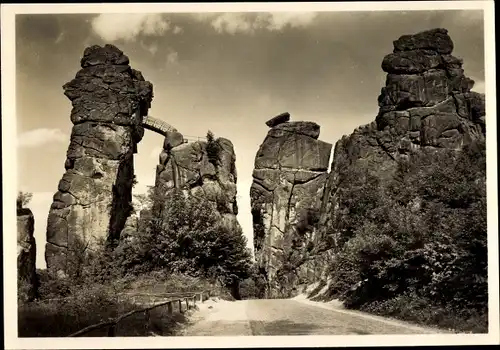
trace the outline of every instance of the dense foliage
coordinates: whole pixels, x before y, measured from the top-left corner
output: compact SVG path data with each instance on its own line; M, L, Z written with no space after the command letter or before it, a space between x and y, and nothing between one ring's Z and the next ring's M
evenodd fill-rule
M110 243L102 240L90 249L77 249L76 252L84 252L71 257L68 277L64 278L53 275L47 270L37 270L40 287L38 301L31 303L21 303L18 312L20 336L65 336L82 328L137 308L135 304L123 296L126 292L151 294L170 292L214 291L223 299L239 298L239 283L250 276L252 266L245 239L238 224L231 226L223 223L222 217L211 204L192 196L186 196L180 191L174 191L166 198L161 198L151 189L147 195L136 198L141 204L143 211L138 230L121 238L119 242ZM180 322L172 319L180 315L169 316L160 312L151 321L160 325L161 334L169 336ZM132 322L127 321L127 327L120 330L127 335L143 335L143 320L139 319ZM160 200L167 204L153 215L152 203ZM59 322L65 327L58 327Z
M223 224L222 218L213 205L191 195L187 196L181 191L173 191L165 198L149 200L151 203L160 200L166 203L163 209L153 215L145 213L141 217L140 230L131 236L122 238L116 248L99 253L91 271L91 275L109 278L111 273L120 276L127 274L138 275L153 271L163 271L173 274L180 273L188 275L209 278L220 283L225 286L234 288L237 298L237 288L239 281L248 277L251 265L250 254L246 246L246 241L239 225L227 225ZM155 195L153 191L149 195Z
M124 293L133 292L158 293L206 290L209 285L206 281L179 275L168 275L160 273L151 273L138 276L128 276L124 278L109 280L105 283L99 283L94 276L81 273L80 277L60 278L55 277L47 270L36 270L40 283L39 298L36 302L18 303L18 328L20 337L54 337L67 336L90 325L99 323L124 314L142 307ZM175 312L171 315L165 312L164 308L159 308L150 313L150 327L159 335L173 335L180 325L187 321L184 314ZM145 319L143 314L139 313L120 323L115 336L143 336L150 335L144 327ZM106 336L108 329L105 327L91 332L86 336ZM148 298L144 297L138 302L152 302Z
M338 230L330 232L338 252L331 270L333 281L330 285L330 295L342 298L346 306L436 324L449 320L455 327L458 319L478 318L475 329L487 330L487 258L486 201L486 156L484 144L475 144L461 152L446 150L419 152L399 164L396 176L388 183L381 184L379 178L362 169L348 175L351 180L339 197L339 210L332 223Z

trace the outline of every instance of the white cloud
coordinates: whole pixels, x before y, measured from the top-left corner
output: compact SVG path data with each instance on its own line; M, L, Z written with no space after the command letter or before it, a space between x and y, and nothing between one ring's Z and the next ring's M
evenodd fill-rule
M18 147L36 147L45 144L53 142L67 142L69 139L68 135L64 134L61 130L57 129L40 128L28 131L21 134L18 138Z
M153 44L149 46L148 45L147 50L153 55L155 55L158 50L158 46L155 44Z
M276 13L270 13L264 21L268 20L267 29L272 30L281 30L288 25L291 27L305 27L312 24L318 13L312 12L278 12Z
M180 34L184 31L181 27L177 26L176 25L173 29L173 33L176 34Z
M230 34L234 34L238 32L246 33L251 32L255 29L252 22L248 19L244 13L225 13L212 20L211 25L217 32L221 33L226 32Z
M174 51L171 51L171 52L167 54L167 62L173 64L177 63L178 61L178 53Z
M230 33L228 34L244 33L249 34L257 30L280 31L287 27L305 27L312 24L317 15L315 12L275 12L271 13L261 13L257 14L249 13L218 13L196 14L192 17L201 22L209 22L214 29L219 33Z
M136 14L132 13L114 14L109 14L100 14L92 20L92 29L103 39L107 41L115 41L117 40L132 41L140 34L151 36L158 36L170 29L170 24L166 18L161 14Z

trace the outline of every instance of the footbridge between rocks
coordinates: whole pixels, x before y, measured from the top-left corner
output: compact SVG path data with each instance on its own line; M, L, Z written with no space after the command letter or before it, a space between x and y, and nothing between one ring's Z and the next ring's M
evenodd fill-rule
M159 119L155 118L151 116L144 116L142 122L143 127L146 129L167 137L167 132L177 132L179 131L169 124ZM191 142L207 140L205 137L183 135L184 143Z
M167 137L167 132L177 132L177 129L165 122L156 118L154 118L150 116L144 116L142 122L144 128L162 135Z

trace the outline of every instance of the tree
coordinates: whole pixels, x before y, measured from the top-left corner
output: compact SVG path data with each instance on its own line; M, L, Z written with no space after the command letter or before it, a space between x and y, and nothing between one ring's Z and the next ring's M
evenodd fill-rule
M206 137L207 141L207 146L206 148L209 161L211 163L215 166L217 166L217 163L219 159L221 149L219 144L215 138L214 133L209 130Z
M32 199L33 195L31 192L18 191L17 201L17 205L18 209L26 207Z
M134 239L121 241L113 252L113 259L115 266L121 266L124 272L141 273L160 270L172 273L179 273L210 278L232 289L233 297L238 298L238 289L239 281L248 277L251 266L251 256L246 247L246 240L239 225L232 227L224 226L220 215L217 211L214 204L193 196L184 194L181 190L172 190L163 200L165 206L161 212L152 216L145 230L139 231Z
M458 152L444 149L437 152L420 151L412 155L408 161L401 161L395 177L388 183L382 184L369 177L350 177L355 181L345 186L339 200L339 214L334 221L340 233L338 250L331 272L333 279L331 294L342 298L347 306L359 308L375 302L383 302L409 294L413 300L425 300L424 304L429 303L456 310L485 310L487 306L487 251L486 216L486 157L484 143L477 143Z
M133 195L136 203L136 209L140 211L144 209L151 210L153 206L153 203L155 199L154 190L155 192L155 187L153 186L148 186L147 192L145 193L135 194Z

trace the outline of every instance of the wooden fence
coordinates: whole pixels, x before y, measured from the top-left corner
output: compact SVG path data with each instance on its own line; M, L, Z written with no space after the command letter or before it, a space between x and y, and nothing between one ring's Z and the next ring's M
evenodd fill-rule
M147 297L168 298L169 300L159 302L140 309L134 310L110 320L106 321L86 327L68 336L69 337L79 337L92 331L104 328L108 328L107 337L114 337L116 332L116 328L119 323L134 315L142 313L144 316L145 324L144 324L146 332L149 330L150 320L150 312L154 309L162 307L166 307L166 312L170 315L172 315L174 311L174 307L179 309L180 314L194 307L197 302L201 303L214 295L210 292L192 292L190 293L162 293L158 294L136 293L122 293L119 295L124 295L130 297Z

